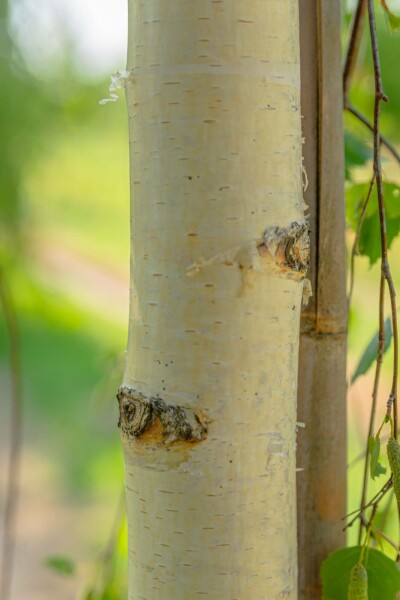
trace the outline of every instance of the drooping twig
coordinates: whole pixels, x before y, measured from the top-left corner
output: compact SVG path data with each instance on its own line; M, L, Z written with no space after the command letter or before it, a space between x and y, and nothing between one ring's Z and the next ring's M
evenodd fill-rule
M368 128L372 133L374 130L374 124L370 122L364 114L351 104L349 97L349 93L352 76L356 65L362 34L362 28L363 20L367 6L367 0L358 0L351 27L343 71L343 98L344 108ZM400 164L400 155L393 144L384 136L380 134L380 143L386 147L396 161Z
M373 129L373 181L375 180L377 191L381 246L381 271L379 305L379 341L372 401L368 438L373 434L380 374L383 358L385 334L384 329L384 312L385 282L388 286L390 297L393 334L394 357L392 383L391 390L387 404L387 416L391 416L393 409L393 435L397 438L398 423L397 418L397 392L398 370L398 333L395 290L391 274L388 258L388 251L385 208L382 175L380 149L381 144L380 127L380 106L382 101L387 102L387 98L383 91L376 28L373 0L367 0L369 25L374 67L375 95ZM369 460L367 443L364 467L361 507L365 504L368 482L368 468ZM360 517L359 542L362 538L362 531L365 526L364 519ZM364 508L361 508L358 516L364 517Z
M365 454L363 480L361 499L360 505L364 506L366 500L368 485L369 449L369 438L373 435L374 429L380 377L383 360L385 336L384 323L384 314L381 308L384 304L385 280L382 272L381 271L379 302L379 324L378 349L375 372L370 416L368 434ZM361 543L363 524L364 521L360 520L359 536L358 543Z
M21 445L22 421L21 417L22 411L22 394L20 348L19 334L15 308L2 270L0 267L0 301L3 311L9 340L10 356L11 396L10 443L8 473L4 517L4 526L2 540L2 557L0 591L0 600L8 600L10 594L15 546L15 533L18 492L18 487Z
M374 4L373 0L368 0L368 12L372 51L374 68L375 90L374 117L374 127L373 131L374 145L374 172L376 181L378 201L380 226L381 232L381 270L389 288L393 334L393 340L394 354L392 384L387 406L387 414L391 415L393 409L393 435L397 438L398 423L397 412L397 392L398 370L398 332L396 302L396 295L388 259L388 253L385 208L381 165L380 146L380 110L381 102L387 102L388 98L383 92L377 36L375 19ZM384 306L382 301L379 308L380 312L380 329L383 328L383 318Z
M346 106L348 100L348 96L351 79L357 60L362 33L362 23L367 4L366 0L358 0L358 2L354 15L350 31L349 39L343 71L343 91L344 105Z
M387 403L387 416L391 417L393 411L392 432L396 439L398 433L397 400L398 365L398 329L396 307L396 295L388 258L388 250L385 209L381 163L381 145L385 146L400 164L400 155L392 144L380 134L380 112L381 102L387 102L388 98L383 92L373 0L358 0L355 14L353 19L343 75L343 89L344 107L373 133L373 174L366 199L362 208L351 255L349 302L350 304L354 283L354 262L360 233L374 184L377 190L381 246L381 271L379 301L379 329L378 348L368 435L368 439L372 436L374 431L378 392L384 349L385 336L384 327L384 312L385 290L387 284L389 289L393 335L394 356L392 382L390 394ZM362 31L362 21L367 7L374 68L375 95L373 123L358 110L349 102L349 91L352 74L356 63ZM350 526L358 519L360 520L359 542L361 544L363 529L367 529L367 535L372 523L371 520L376 513L379 503L392 484L391 479L373 499L366 503L366 499L368 487L368 475L369 457L367 444L365 455L363 482L361 500L361 508L357 510L354 518L347 524L346 528ZM373 507L369 522L365 516L365 510Z

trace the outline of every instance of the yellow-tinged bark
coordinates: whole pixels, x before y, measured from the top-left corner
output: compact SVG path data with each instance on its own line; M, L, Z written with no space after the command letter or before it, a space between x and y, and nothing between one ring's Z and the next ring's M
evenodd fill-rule
M297 0L130 0L127 99L130 119L132 203L132 273L130 327L124 384L119 394L125 456L130 556L130 600L186 600L204 597L213 600L271 600L296 598L295 443L297 360L300 310L307 251L301 184L301 150ZM170 431L176 415L180 434Z

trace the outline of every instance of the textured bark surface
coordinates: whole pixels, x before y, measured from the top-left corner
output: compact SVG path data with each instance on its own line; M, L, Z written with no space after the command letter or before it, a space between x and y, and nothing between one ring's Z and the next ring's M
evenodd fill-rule
M129 533L129 596L131 600L184 600L203 597L213 600L296 599L297 591L295 476L297 358L301 301L309 247L303 211L299 95L298 6L295 0L230 2L174 0L130 0L127 97L130 122L132 185L132 271L130 321L127 362L120 398L125 463ZM170 436L179 429L189 433Z
M318 600L322 597L319 571L322 560L332 551L346 544L341 519L346 511L346 334L347 309L345 278L346 259L344 233L343 163L344 153L343 147L340 27L340 4L329 0L301 0L300 18L303 134L305 138L304 155L309 184L305 198L310 210L311 261L309 274L315 294L302 314L299 369L298 420L307 425L298 435L298 467L304 469L297 477L298 509L299 579L299 599L304 600Z

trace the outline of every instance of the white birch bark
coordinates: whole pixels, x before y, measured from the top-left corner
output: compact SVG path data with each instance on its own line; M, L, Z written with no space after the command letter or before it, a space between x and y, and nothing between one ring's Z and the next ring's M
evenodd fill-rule
M302 201L297 0L129 0L129 33L127 94L131 145L132 250L131 309L126 369L119 395L125 461L129 535L129 598L133 600L266 600L297 598L296 564L295 433L297 368L300 308L308 248Z

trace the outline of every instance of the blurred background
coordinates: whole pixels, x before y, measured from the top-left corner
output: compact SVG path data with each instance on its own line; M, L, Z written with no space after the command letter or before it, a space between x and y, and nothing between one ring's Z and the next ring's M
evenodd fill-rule
M126 0L0 0L0 269L17 314L21 343L23 386L23 440L12 600L80 599L114 600L125 598L126 539L122 498L123 470L117 422L116 390L121 382L128 317L129 261L129 184L127 116L124 98L102 106L98 102L107 96L111 73L125 67L127 15ZM364 256L357 257L355 286L350 316L349 377L378 327L379 266L367 248ZM349 509L355 509L359 501L362 469L360 454L365 447L373 377L373 367L349 386ZM390 99L383 112L383 131L400 149L400 33L392 33L381 10L378 18L384 89ZM348 218L351 225L360 187L371 178L371 134L350 115L346 115ZM0 314L0 508L3 516L10 434L11 381L6 320ZM350 100L371 118L373 101L373 74L368 40L365 35ZM384 151L384 176L396 192L400 179L400 166ZM390 348L385 358L378 416L381 421L390 383ZM393 240L391 257L396 286L400 286L399 241ZM343 5L343 41L348 28L352 3ZM400 230L400 208L393 211L394 239ZM393 506L388 513L394 539L398 538ZM368 236L374 243L375 235L371 220ZM357 531L349 530L349 541L354 543ZM349 247L355 234L348 228Z
M123 531L119 536L123 471L118 429L116 393L122 377L128 315L129 267L129 182L127 119L124 99L102 106L98 102L109 95L110 74L125 67L127 34L127 0L0 0L0 264L16 309L21 339L23 386L23 439L15 564L11 598L15 600L71 599L81 597L124 598L123 579L115 570L124 569L125 543ZM4 318L0 315L0 507L4 508L9 440L10 394L9 349ZM104 555L111 552L114 558L123 557L117 566Z

